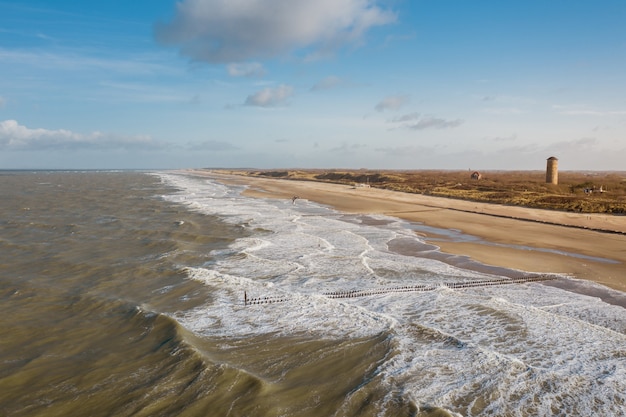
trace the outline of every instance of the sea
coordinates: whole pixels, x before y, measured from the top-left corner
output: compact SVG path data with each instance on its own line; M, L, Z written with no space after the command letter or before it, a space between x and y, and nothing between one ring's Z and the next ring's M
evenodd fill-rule
M180 171L0 171L0 416L318 416L626 416L626 294L568 276L543 275L537 272L484 268L442 254L415 231L418 224L386 216L343 213L305 199L247 198L244 185L226 182L216 176Z

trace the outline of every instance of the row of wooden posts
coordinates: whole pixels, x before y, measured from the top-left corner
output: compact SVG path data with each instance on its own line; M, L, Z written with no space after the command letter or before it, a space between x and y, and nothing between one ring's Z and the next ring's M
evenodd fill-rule
M479 280L445 283L437 285L414 285L387 287L372 289L366 289L346 291L324 292L322 295L332 299L353 298L395 293L418 292L425 292L437 290L439 288L461 289L470 288L495 286L545 281L557 279L554 275L535 275L516 278L503 278L491 280ZM244 290L244 305L254 305L279 303L287 301L289 297L283 296L266 296L249 298Z

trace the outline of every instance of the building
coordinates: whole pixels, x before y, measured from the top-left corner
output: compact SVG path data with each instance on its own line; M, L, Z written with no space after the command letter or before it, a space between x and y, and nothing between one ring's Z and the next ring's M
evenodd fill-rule
M551 184L558 184L558 158L552 156L547 159L546 178L546 183Z

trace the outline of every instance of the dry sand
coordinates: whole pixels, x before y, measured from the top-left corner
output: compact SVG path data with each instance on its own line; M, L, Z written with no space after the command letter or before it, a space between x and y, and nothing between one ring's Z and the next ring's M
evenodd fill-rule
M227 182L249 185L246 196L289 199L296 194L301 198L333 207L341 211L352 213L384 214L444 230L429 230L421 234L430 242L440 247L442 252L468 256L477 261L489 265L541 273L562 273L581 279L592 280L626 293L626 216L617 216L597 214L589 215L472 202L369 188L360 188L317 182L224 175L210 171L193 171L197 174L213 176ZM470 242L456 238L445 232L451 228L476 238Z

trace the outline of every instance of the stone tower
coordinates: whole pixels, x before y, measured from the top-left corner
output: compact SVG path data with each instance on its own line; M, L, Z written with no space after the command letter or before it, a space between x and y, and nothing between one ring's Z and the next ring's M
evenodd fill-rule
M551 184L558 184L558 159L553 156L547 159L546 179L546 183Z

